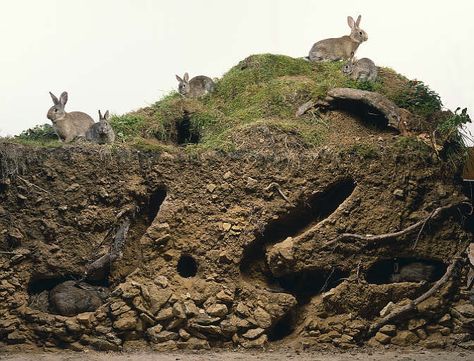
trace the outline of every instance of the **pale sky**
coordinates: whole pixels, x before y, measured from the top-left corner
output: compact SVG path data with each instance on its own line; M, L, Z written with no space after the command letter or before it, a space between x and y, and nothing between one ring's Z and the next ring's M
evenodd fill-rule
M474 54L474 1L466 0L441 1L415 0L382 1L378 0L180 0L0 0L0 40L2 52L0 59L0 135L12 135L35 125L48 122L46 112L52 104L48 90L58 95L65 89L70 93L66 111L83 110L97 120L98 108L120 114L151 104L176 87L175 74L206 75L217 78L250 54L269 52L297 57L306 56L313 43L321 39L349 34L346 16L362 14L361 26L368 34L369 40L359 47L357 57L370 57L377 65L388 66L409 77L424 81L440 94L446 107L454 110L458 106L467 107L474 114L473 58Z

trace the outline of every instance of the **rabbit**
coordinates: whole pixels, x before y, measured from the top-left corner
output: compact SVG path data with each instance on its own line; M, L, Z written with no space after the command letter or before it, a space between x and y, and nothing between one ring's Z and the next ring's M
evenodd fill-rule
M359 81L375 81L377 78L377 68L375 64L372 60L368 58L363 58L357 61L355 58L351 58L348 62L345 63L342 70L344 74L349 75L353 79Z
M99 109L99 122L94 124L87 130L86 135L86 140L100 144L113 143L115 140L115 133L113 129L108 120L109 118L109 111L107 110L103 116Z
M398 264L395 265L395 272L390 276L390 280L392 283L405 282L430 282L434 281L435 277L435 267L421 262L414 262L407 264L400 267L397 273Z
M337 38L324 39L314 44L309 53L309 61L328 61L347 60L354 54L361 43L368 40L368 36L366 32L359 27L361 19L361 15L359 15L356 22L350 15L347 19L348 24L351 29L351 34Z
M189 80L189 74L186 72L182 78L176 75L176 79L179 81L178 90L180 94L186 97L197 98L205 95L209 93L213 92L215 85L214 81L210 78L206 76L197 76Z
M92 286L84 282L70 281L66 281L52 288L49 294L49 298L50 308L52 312L65 316L72 316L81 313L94 311L101 306L105 299L109 296L109 292L107 288L96 286Z
M67 113L64 109L68 99L68 92L63 92L59 99L53 94L49 92L54 104L49 110L46 117L51 120L53 124L53 127L60 140L64 142L70 142L77 137L85 137L86 132L94 122L90 116L82 112L73 112Z

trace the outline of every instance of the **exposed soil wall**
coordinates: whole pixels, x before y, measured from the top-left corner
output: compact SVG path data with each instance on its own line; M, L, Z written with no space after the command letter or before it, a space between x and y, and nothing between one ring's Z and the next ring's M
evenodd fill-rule
M56 347L80 350L89 347L101 350L203 348L239 345L248 349L272 342L309 347L352 347L366 343L376 346L391 344L404 346L416 343L428 348L472 343L474 312L466 287L467 265L462 259L453 274L435 295L423 302L408 316L384 326L372 335L368 329L381 318L380 312L391 302L402 303L420 296L442 277L451 261L465 250L471 237L463 228L467 212L459 180L448 173L432 154L416 147L400 147L400 136L370 128L362 149L357 139L347 137L338 145L329 145L316 150L305 150L291 134L255 127L245 141L258 144L258 148L230 154L207 152L194 157L183 153L147 152L121 148L112 149L80 145L49 149L7 144L1 145L0 230L0 347ZM123 252L101 279L85 280L83 287L99 287L107 291L99 308L72 316L56 315L50 306L52 289L65 281L81 279L87 265L109 250L114 233L125 216L132 220ZM399 231L427 218L436 208L450 205L454 206L413 232L375 242L354 239L334 241L342 234L376 235ZM392 282L395 271L416 262L433 267L426 282ZM361 127L359 120L345 116L346 129Z

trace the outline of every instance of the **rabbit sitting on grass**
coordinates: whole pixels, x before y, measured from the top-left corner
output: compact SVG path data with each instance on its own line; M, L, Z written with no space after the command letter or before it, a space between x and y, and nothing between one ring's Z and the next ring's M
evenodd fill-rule
M351 33L350 35L337 38L324 39L314 44L309 53L309 61L330 61L345 60L350 58L354 54L361 43L368 40L368 36L366 32L359 27L361 19L361 15L359 15L356 22L350 15L347 19L348 24L351 29Z
M56 286L50 291L49 296L50 309L55 313L65 316L71 316L86 312L92 312L102 305L105 300L109 295L109 291L105 287L93 286L83 282L71 281L66 281Z
M176 74L176 78L179 82L178 89L179 93L185 97L196 98L203 96L209 93L213 92L215 85L214 81L210 78L206 76L197 76L189 80L189 74L186 72L182 78L177 75Z
M70 142L78 137L84 137L87 131L94 122L92 118L85 113L76 111L68 113L64 110L68 99L68 92L63 92L58 100L55 95L49 92L54 104L49 110L46 117L51 120L53 124L53 127L60 140L64 142Z
M349 76L353 79L359 81L375 81L377 78L377 68L375 64L372 60L368 58L363 58L357 61L355 58L351 58L348 62L345 63L342 70L344 74Z
M108 120L109 118L109 111L107 110L103 116L99 109L99 122L94 124L90 127L86 133L86 140L100 144L113 143L115 140L115 133L111 125Z

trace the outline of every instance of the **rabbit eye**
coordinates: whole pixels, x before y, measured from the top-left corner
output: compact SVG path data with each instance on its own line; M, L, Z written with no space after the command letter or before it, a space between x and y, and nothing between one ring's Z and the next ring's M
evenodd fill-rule
M360 32L360 35L362 35L362 32Z
M58 109L54 109L54 112L58 112Z

